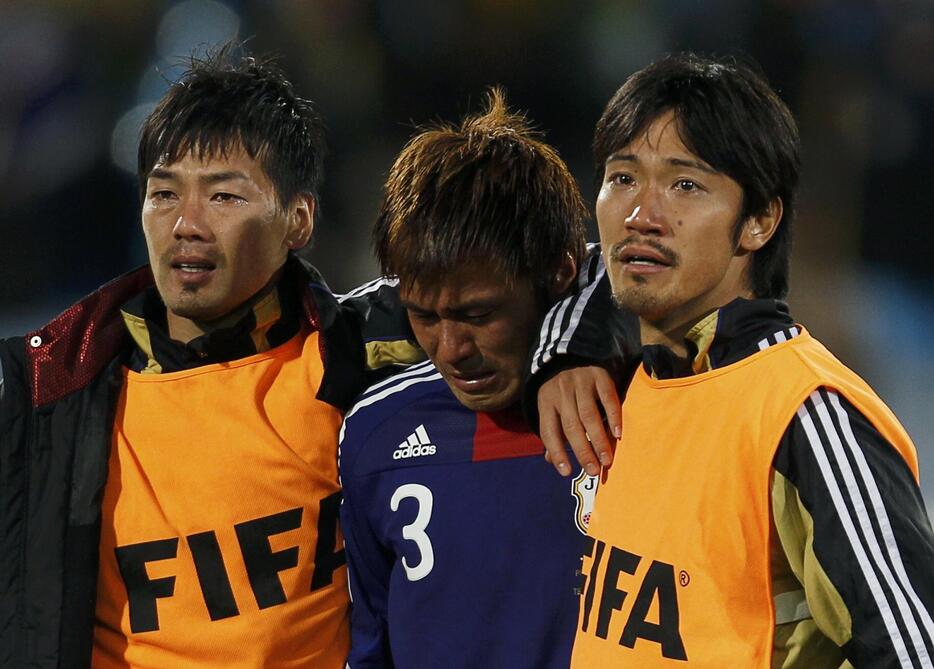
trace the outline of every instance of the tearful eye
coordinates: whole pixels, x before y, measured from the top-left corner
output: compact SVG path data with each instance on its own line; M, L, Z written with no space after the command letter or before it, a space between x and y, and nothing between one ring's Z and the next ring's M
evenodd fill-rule
M630 175L626 174L618 173L614 173L609 178L609 182L614 185L625 186L631 185L633 183L633 179Z
M245 202L244 198L234 194L230 193L222 192L214 194L213 199L216 201L226 203L241 203Z

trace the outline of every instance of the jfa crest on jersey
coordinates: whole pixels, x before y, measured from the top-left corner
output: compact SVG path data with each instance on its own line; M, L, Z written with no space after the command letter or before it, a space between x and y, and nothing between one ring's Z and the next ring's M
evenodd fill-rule
M571 480L571 493L576 501L575 521L581 533L586 535L590 519L594 504L596 493L599 483L599 476L590 476L583 469Z
M544 447L516 412L476 413L459 404L435 368L427 362L369 389L345 418L340 451L340 465L345 498L341 511L353 595L351 669L367 666L567 668L577 616L577 596L586 522L597 484L579 476L571 486L543 459Z

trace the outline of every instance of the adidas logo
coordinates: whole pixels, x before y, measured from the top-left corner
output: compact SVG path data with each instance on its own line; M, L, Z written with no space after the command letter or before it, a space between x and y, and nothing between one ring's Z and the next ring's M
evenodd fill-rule
M437 449L436 445L432 444L425 428L424 425L419 425L412 434L410 434L405 442L401 443L393 453L393 459L397 460L429 455L434 455Z

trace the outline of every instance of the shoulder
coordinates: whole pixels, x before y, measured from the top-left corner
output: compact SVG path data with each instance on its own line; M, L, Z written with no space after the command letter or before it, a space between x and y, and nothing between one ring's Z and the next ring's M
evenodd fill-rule
M409 433L430 417L434 419L446 412L457 413L465 410L456 400L441 375L430 361L411 366L406 370L370 387L360 395L345 416L340 435L340 455L342 475L352 469L365 450L367 461L382 460L385 455L391 456L401 441L405 441Z
M336 294L335 297L340 303L366 303L367 301L382 300L393 302L398 302L398 287L399 281L397 277L392 277L382 276L367 282L344 294Z

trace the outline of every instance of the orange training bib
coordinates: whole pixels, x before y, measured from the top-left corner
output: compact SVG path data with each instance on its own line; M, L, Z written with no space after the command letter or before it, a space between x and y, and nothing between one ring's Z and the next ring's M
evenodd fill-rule
M859 377L842 365L819 343L806 333L723 368L685 378L655 381L640 368L627 392L623 408L623 432L614 461L598 491L588 533L594 540L582 566L587 578L582 593L580 620L571 667L710 667L769 668L771 661L774 621L770 563L770 475L775 449L800 405L819 386L833 388L852 402L901 453L917 477L917 464L913 445L892 414Z
M127 373L117 412L104 503L93 658L94 669L155 668L194 666L208 668L343 667L349 644L347 576L337 522L340 499L336 463L336 445L341 416L334 407L314 399L323 373L317 333L297 337L273 350L236 361L161 375Z

